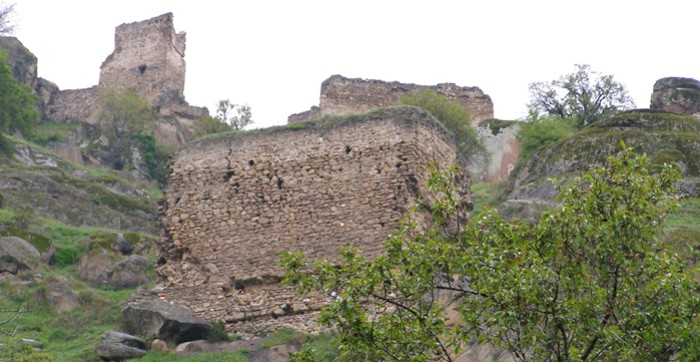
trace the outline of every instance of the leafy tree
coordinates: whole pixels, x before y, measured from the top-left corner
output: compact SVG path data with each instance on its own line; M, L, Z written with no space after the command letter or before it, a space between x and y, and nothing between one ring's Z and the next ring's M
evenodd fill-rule
M403 95L398 99L398 104L415 106L423 108L431 114L445 126L450 131L454 134L458 149L465 160L469 161L474 159L487 157L487 152L485 147L479 139L470 122L471 118L468 110L458 103L450 100L430 89L423 89L415 93L411 93Z
M613 79L613 75L602 75L591 70L590 65L576 64L576 71L549 82L535 82L528 85L531 96L530 108L563 118L571 118L575 119L579 128L592 123L619 110L634 108L634 102L623 85Z
M135 140L135 134L144 133L151 129L157 118L156 110L151 106L147 100L131 89L104 89L100 94L101 109L99 115L100 120L106 132L106 135L110 141L110 148L111 158L114 162L114 167L120 170L123 166L123 159L129 155L130 148Z
M502 220L496 212L488 212L463 226L466 210L460 210L457 190L450 182L452 175L433 172L428 186L441 192L443 196L429 208L436 223L424 232L408 218L387 241L384 254L370 261L355 247L342 248L337 261L309 261L300 253L284 253L285 283L293 284L300 292L319 291L335 298L321 310L320 322L338 329L343 349L361 354L368 361L414 361L449 360L472 343L489 343L511 352L519 361L533 361L688 360L700 359L700 334L698 328L700 297L698 283L686 269L686 264L668 251L657 238L659 227L674 203L674 185L679 173L666 165L657 175L649 172L650 161L624 148L619 157L611 157L605 167L593 170L574 180L557 198L562 207L545 215L537 225ZM447 318L454 311L460 317L458 322Z
M10 35L14 33L15 25L12 18L14 14L14 10L15 4L11 3L9 4L4 4L0 5L0 35Z
M14 133L18 132L24 135L29 135L39 118L39 114L35 107L36 103L36 97L32 90L26 85L18 82L14 77L11 69L7 64L7 53L0 50L0 149L3 153L8 154L12 151L12 143L1 134Z
M520 148L520 158L524 160L528 158L530 154L540 147L550 144L562 139L566 138L576 132L576 124L574 119L564 119L557 115L548 115L542 116L536 110L532 110L527 118L525 122L520 123L516 137L519 142Z
M250 106L246 104L240 105L231 103L228 99L224 100L220 100L217 105L216 116L214 117L221 122L230 126L232 130L237 131L241 130L247 126L253 124L251 108Z

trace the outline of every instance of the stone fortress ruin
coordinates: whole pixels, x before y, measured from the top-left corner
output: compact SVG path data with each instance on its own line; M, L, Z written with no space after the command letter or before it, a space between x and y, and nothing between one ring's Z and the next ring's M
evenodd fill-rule
M158 109L160 117L157 127L157 136L163 143L182 144L186 139L182 133L191 121L208 114L207 108L190 106L184 99L185 67L185 53L186 33L175 33L172 13L167 13L147 20L119 25L115 30L115 49L101 65L99 84L90 88L58 91L57 87L44 97L46 116L57 121L73 121L96 123L98 118L100 91L104 89L132 89L145 98Z

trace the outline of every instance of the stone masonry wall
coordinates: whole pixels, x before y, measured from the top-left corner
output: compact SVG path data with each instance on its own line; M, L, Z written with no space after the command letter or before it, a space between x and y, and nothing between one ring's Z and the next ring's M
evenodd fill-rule
M301 113L290 116L287 123L297 123L313 117L327 115L338 115L356 113L363 113L374 109L393 106L401 95L417 91L424 88L429 88L451 100L458 102L470 111L472 119L472 125L476 125L484 120L493 118L493 104L489 96L485 94L477 87L461 87L452 83L444 83L433 86L427 86L377 80L353 79L344 77L340 75L335 75L322 82L319 108L320 112L310 111L308 115Z
M99 91L97 85L92 87L83 89L66 90L60 91L53 95L50 104L46 111L46 116L51 119L58 121L80 121L95 124L98 120L99 105L98 96Z
M317 330L313 313L325 303L327 296L316 295L300 296L278 285L282 275L278 257L280 252L299 250L314 258L334 258L339 247L352 244L361 248L370 256L379 254L386 237L392 232L397 222L419 198L430 200L432 196L424 190L430 162L437 159L443 166L458 162L456 150L451 138L439 124L422 110L414 107L397 107L331 121L308 122L298 126L280 127L198 142L178 152L171 165L172 170L163 208L165 236L161 242L158 268L159 282L153 294L145 293L132 298L136 300L155 298L189 306L197 314L210 320L225 320L229 330L243 335L286 326L305 331Z
M168 98L182 99L183 95L185 76L185 32L175 33L172 13L168 13L143 21L119 25L115 31L115 49L102 64L99 83L100 87L121 88L132 88L144 96L153 104L160 105Z

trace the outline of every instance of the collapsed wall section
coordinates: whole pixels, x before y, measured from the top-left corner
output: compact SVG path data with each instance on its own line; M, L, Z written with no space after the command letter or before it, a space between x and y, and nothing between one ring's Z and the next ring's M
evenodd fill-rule
M416 107L396 107L362 115L257 131L199 142L178 152L171 165L172 171L166 193L163 211L165 234L160 246L157 295L161 299L189 306L196 313L210 320L224 320L231 331L242 334L287 326L302 331L316 330L313 313L322 307L327 295L296 296L290 289L277 285L283 274L279 266L279 254L284 251L302 251L312 258L334 258L339 247L355 244L371 257L380 254L386 237L394 230L399 220L420 198L430 199L431 195L424 189L430 164L435 160L444 165L458 163L457 152L451 137L432 117Z

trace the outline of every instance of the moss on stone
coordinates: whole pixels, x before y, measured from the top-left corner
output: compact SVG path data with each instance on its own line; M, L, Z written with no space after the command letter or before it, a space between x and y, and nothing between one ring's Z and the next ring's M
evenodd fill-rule
M511 120L501 120L493 118L489 119L483 121L478 124L478 127L488 127L491 131L494 136L500 134L501 130L505 128L511 127L520 123L519 121Z

